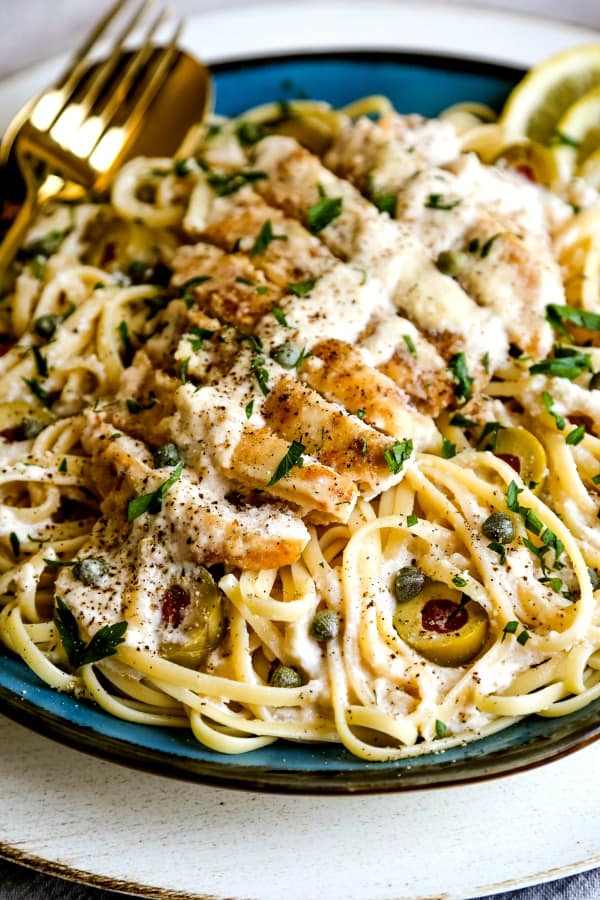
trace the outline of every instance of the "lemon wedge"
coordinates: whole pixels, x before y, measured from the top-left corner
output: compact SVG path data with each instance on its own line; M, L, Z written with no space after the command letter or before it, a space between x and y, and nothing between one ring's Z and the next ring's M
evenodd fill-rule
M557 126L566 111L581 97L600 84L600 44L580 46L566 50L552 56L532 69L510 94L499 120L510 135L516 137L528 137L548 146L556 138Z
M570 106L559 120L557 124L553 141L552 151L559 168L560 175L565 180L572 177L585 160L596 150L600 148L600 85L585 94L580 99Z

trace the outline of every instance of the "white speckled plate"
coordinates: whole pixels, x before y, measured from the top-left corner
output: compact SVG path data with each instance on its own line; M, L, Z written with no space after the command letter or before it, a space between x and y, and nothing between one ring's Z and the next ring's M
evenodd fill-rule
M594 773L600 759L599 744L543 768L485 784L470 784L398 796L338 797L263 796L164 780L150 774L129 771L61 747L0 718L2 820L0 824L0 852L48 870L146 895L280 898L368 898L472 897L558 876L600 864L600 839L596 825L600 789ZM425 4L378 3L345 6L329 3L267 6L196 17L190 23L184 44L208 61L335 50L400 51L411 53L439 53L503 64L527 65L559 48L594 38L590 31L515 16ZM0 127L5 125L13 111L58 69L54 61L0 85ZM73 733L77 747L87 744ZM135 749L127 761L136 766ZM244 95L241 106L255 102ZM68 727L60 736L69 741Z

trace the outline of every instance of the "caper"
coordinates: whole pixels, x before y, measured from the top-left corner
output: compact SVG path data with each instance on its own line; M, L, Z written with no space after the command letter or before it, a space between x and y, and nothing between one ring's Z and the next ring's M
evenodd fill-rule
M290 342L286 342L274 348L271 352L271 357L280 365L284 368L289 369L295 368L302 359L304 355L303 348L296 344Z
M464 268L466 260L465 254L461 252L452 250L441 251L436 260L436 265L439 271L446 275L455 276L459 274Z
M423 571L417 567L412 565L403 567L396 573L394 580L394 591L397 601L401 603L407 602L420 594L424 587L426 582L426 577Z
M317 612L311 623L310 630L311 636L318 641L323 642L329 641L337 636L339 631L339 616L334 610L324 609Z
M482 526L482 531L486 538L503 544L507 544L514 540L515 534L514 524L510 516L499 512L494 512L484 522Z
M157 448L153 455L153 460L155 468L170 467L176 466L184 458L179 447L173 443L167 443L161 447Z
M280 664L275 667L270 676L269 683L274 687L293 688L300 687L303 683L302 677L295 668Z
M589 390L600 390L600 369L592 375L588 386Z
M25 439L33 439L45 429L48 423L45 423L33 418L25 417L22 423L22 431Z
M110 568L108 563L104 558L100 557L89 556L78 560L73 567L73 573L76 578L86 585L98 585L102 583Z
M54 336L57 328L62 322L64 317L58 314L46 314L37 318L34 322L34 330L39 336L48 340Z

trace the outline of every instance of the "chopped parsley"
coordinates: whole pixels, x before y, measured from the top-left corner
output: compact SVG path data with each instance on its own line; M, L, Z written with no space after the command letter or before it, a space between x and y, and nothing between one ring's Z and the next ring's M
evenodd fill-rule
M566 422L564 417L553 410L554 401L552 397L548 392L544 391L542 394L542 401L548 413L552 416L555 421L556 426L558 430L563 430L565 426Z
M452 417L449 424L455 426L466 428L473 427L477 425L475 421L470 419L466 417L460 413L455 413Z
M466 402L472 397L472 387L475 379L468 374L465 352L460 352L453 355L448 363L448 368L451 372L455 381L455 393L458 399L462 402Z
M506 561L506 550L505 546L501 543L497 541L493 541L488 544L488 549L489 549L498 554L500 564L505 565Z
M212 338L215 332L211 330L197 326L191 326L185 336L191 347L194 352L198 352L202 349L204 341Z
M256 255L264 252L273 241L287 241L287 235L278 235L273 232L272 224L270 219L265 221L265 222L255 240L250 252L251 255Z
M451 200L444 200L443 195L435 193L428 195L427 199L424 204L425 208L429 209L446 211L454 209L461 203L461 199Z
M316 283L316 279L312 279L294 283L289 283L287 286L287 290L299 297L303 297L309 294L313 289Z
M231 174L223 174L212 172L208 173L207 178L208 182L215 192L217 196L228 196L236 192L244 186L269 177L265 172L248 170Z
M285 314L282 308L278 306L273 306L271 311L274 317L279 324L284 327L289 327Z
M22 377L22 379L29 388L32 393L40 402L44 407L49 408L51 407L53 401L51 396L41 385L38 380L34 378L30 379Z
M267 486L272 486L283 478L295 467L302 468L303 464L303 455L306 447L299 441L293 440L287 452L278 465Z
M15 532L10 532L9 539L14 559L17 559L20 554L20 542L18 537Z
M137 414L143 411L148 410L154 407L158 401L155 397L150 396L147 401L141 403L133 399L127 399L126 404L128 411L133 414Z
M456 454L456 445L452 442L444 437L442 440L441 455L443 459L448 459L453 458Z
M589 353L583 353L573 348L554 345L554 356L543 360L529 367L530 374L544 374L556 377L572 380L578 377L585 371L592 372L591 358Z
M403 334L402 338L409 352L413 357L417 358L417 352L416 347L413 340L411 336L407 334Z
M456 587L461 588L465 587L468 583L467 580L457 575L452 578L452 582Z
M237 127L235 133L240 143L245 146L250 146L255 144L264 138L268 133L264 124L260 122L246 121L242 121Z
M442 721L436 718L435 723L435 733L438 738L442 738L446 736L447 732L447 725Z
M247 419L250 419L253 413L254 405L254 399L250 400L245 407L245 414Z
M57 613L54 623L60 636L63 647L71 665L76 669L84 665L97 662L116 653L116 648L123 642L128 623L123 621L110 625L106 625L99 629L88 643L81 639L76 620L68 606L61 598L56 597Z
M390 218L394 218L396 214L397 202L397 195L392 192L384 192L374 197L374 203L380 212L389 214Z
M386 447L383 452L385 461L389 470L393 474L398 474L402 469L404 464L409 458L413 451L413 443L412 439L406 439L401 441L397 440L393 443L391 447Z
M342 197L332 198L323 195L318 201L307 210L306 219L309 230L314 234L319 233L333 221L340 216L342 211L343 201Z
M497 232L485 241L480 250L479 254L482 259L487 257L492 249L493 245L498 238L502 236L503 232Z
M573 429L572 431L567 434L565 440L567 444L572 445L576 445L580 443L584 438L586 433L585 426L582 424Z
M418 518L419 517L414 514L411 514L407 515L407 525L408 527L412 527L418 524Z
M153 514L159 513L162 507L162 500L171 487L180 479L184 466L184 462L180 461L169 478L164 482L155 490L149 493L135 498L129 501L127 509L127 521L130 523L146 512Z
M587 310L572 307L567 305L561 306L562 305L549 304L546 308L546 320L554 327L564 331L564 324L567 323L592 331L600 331L600 314Z
M258 355L253 358L250 365L250 370L254 375L261 391L266 396L269 392L268 380L269 378L269 373L265 366L266 358L262 355Z

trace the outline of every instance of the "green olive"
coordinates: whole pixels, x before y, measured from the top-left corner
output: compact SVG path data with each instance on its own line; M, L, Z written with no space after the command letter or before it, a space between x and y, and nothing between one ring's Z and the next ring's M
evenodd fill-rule
M321 642L326 642L336 637L339 631L339 616L334 610L324 609L317 612L311 623L310 630L312 637Z
M493 164L501 163L523 175L530 181L549 187L553 185L558 179L558 168L553 154L544 146L534 141L521 141L504 146L493 160Z
M492 541L495 541L502 544L507 544L514 540L515 534L514 524L510 516L506 514L498 512L494 512L482 523L482 531L485 537Z
M403 567L396 573L394 580L394 591L396 599L399 603L403 603L412 599L422 592L426 582L426 577L424 573L420 568L411 565Z
M484 444L482 449L488 449L511 465L520 476L524 483L536 492L540 490L547 470L547 458L544 448L538 439L528 430L519 426L498 429L488 444Z
M302 686L303 682L301 675L295 668L279 664L273 670L268 681L271 685L276 687L293 688Z
M199 567L196 577L185 576L176 584L170 586L165 592L161 600L161 614L167 633L160 646L160 655L169 660L190 668L194 668L201 664L209 652L217 646L223 634L224 624L221 594L210 573L203 567Z
M418 596L406 602L398 604L393 621L397 632L405 642L427 659L439 665L453 667L464 665L476 657L484 645L488 634L489 620L486 612L478 603L441 583L429 583Z

